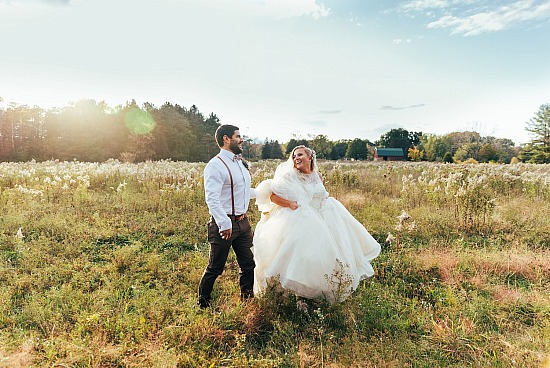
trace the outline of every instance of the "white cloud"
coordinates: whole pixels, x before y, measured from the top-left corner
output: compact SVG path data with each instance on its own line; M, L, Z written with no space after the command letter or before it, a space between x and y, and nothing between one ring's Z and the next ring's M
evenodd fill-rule
M433 12L439 10L439 11L453 9L455 10L467 6L474 5L479 8L485 6L486 3L494 2L494 0L411 0L400 4L397 9L400 12L408 13L417 12L422 12L427 11L425 15L433 15Z
M237 0L235 5L240 7L244 10L258 15L279 18L287 18L305 16L309 16L315 19L328 16L330 13L330 9L321 4L317 4L317 0L266 0L262 1L254 0ZM215 0L211 3L218 3L225 5L228 4L224 1Z
M343 110L323 110L318 112L321 114L332 115L339 114L343 112Z
M21 20L34 20L47 18L52 14L63 12L77 0L0 0L0 26L8 26L19 25Z
M406 106L399 106L385 105L381 106L380 110L395 110L393 111L408 109L417 108L426 106L426 104L425 104L421 103L423 104L418 104Z
M440 9L449 7L449 2L445 0L414 0L412 1L403 3L398 7L402 11L421 11L427 9Z
M69 4L70 0L0 0L0 4L15 5L21 3L43 3L57 5L64 5Z
M406 43L408 44L412 42L412 40L410 39L395 39L391 42L395 45L398 45L402 43Z
M502 6L495 10L491 11L480 12L469 16L464 17L448 15L444 16L438 20L428 24L428 28L450 28L452 34L462 34L466 36L472 36L481 34L487 32L499 31L511 28L521 23L550 18L550 0L537 4L532 0L522 0L508 5Z

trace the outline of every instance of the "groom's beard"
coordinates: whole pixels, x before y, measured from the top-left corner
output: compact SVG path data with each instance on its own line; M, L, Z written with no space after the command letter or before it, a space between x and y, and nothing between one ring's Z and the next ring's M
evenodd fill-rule
M240 154L244 151L239 147L238 143L235 143L231 142L229 147L232 153L233 152L235 154Z

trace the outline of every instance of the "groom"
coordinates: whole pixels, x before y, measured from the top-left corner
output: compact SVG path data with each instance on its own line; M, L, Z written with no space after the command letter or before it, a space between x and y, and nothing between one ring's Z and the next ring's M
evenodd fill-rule
M210 244L209 262L200 281L198 292L198 305L203 309L209 307L211 303L211 293L216 279L223 272L228 256L230 248L234 250L240 269L240 281L241 299L253 298L254 271L255 263L251 249L253 237L252 229L246 214L251 197L255 198L254 189L251 188L251 176L241 157L243 139L240 134L238 127L231 125L220 125L216 131L215 136L220 152L208 162L204 170L204 181L206 202L211 216L208 225L208 240Z

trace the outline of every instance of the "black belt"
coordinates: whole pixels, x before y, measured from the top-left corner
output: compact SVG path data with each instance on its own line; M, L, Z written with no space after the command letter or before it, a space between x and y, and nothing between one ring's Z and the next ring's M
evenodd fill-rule
M237 221L238 222L242 220L246 217L246 214L236 215L232 215L228 214L227 216L233 220Z

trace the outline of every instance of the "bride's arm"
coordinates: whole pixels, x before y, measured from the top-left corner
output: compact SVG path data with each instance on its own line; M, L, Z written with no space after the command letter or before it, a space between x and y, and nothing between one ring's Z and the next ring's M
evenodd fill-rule
M271 202L272 202L282 207L287 207L293 209L291 210L296 210L299 206L297 202L295 201L290 201L283 198L282 198L274 193L272 193L270 197Z

